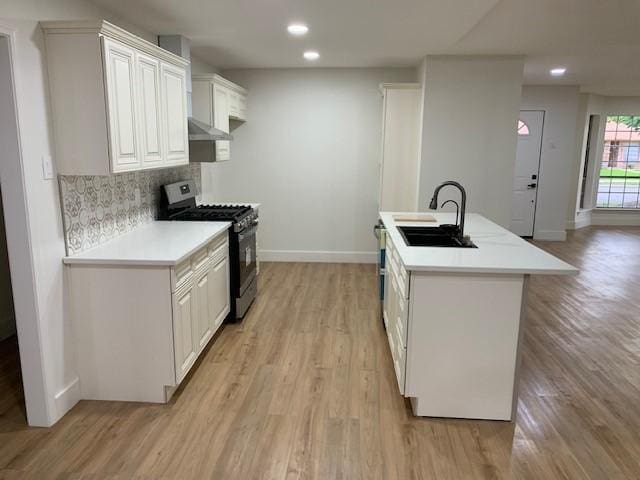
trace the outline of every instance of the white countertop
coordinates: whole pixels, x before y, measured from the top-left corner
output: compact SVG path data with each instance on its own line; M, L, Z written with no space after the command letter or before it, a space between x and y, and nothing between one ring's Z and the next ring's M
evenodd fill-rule
M468 213L465 218L465 233L478 248L412 247L407 246L397 226L436 226L442 223L455 223L455 213L427 212L436 218L437 222L395 222L393 215L416 212L380 212L380 217L387 229L387 233L391 238L406 269L412 271L483 273L514 274L541 274L570 275L578 273L578 269L540 249L480 215Z
M75 255L64 257L62 261L66 264L142 265L167 266L173 266L189 256L231 226L231 222L213 222L209 221L199 222L154 221L113 239L101 245Z

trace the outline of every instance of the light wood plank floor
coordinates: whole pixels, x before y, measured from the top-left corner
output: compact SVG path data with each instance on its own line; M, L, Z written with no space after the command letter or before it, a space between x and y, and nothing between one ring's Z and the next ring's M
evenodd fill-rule
M397 391L391 360L379 316L375 270L372 265L298 264L262 264L260 297L243 324L226 326L193 374L168 406L82 401L51 430L25 427L15 343L3 342L0 351L0 478L121 479L247 479L262 478L295 479L468 479L508 478L527 479L640 479L640 229L589 228L571 234L567 243L539 243L542 247L583 269L577 278L551 277L532 278L529 291L519 407L516 423L415 418Z

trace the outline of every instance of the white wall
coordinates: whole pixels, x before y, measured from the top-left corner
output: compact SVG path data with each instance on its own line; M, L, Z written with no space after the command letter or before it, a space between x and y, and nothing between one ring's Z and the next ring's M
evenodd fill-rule
M374 261L376 244L371 230L377 218L377 204L382 118L382 98L377 86L382 82L415 81L415 69L309 69L246 70L224 71L222 75L249 90L247 123L233 131L234 139L231 145L231 162L202 166L204 197L212 200L261 202L259 242L264 260Z
M544 240L564 240L566 236L566 208L573 192L570 186L574 180L571 175L576 171L575 164L579 162L577 147L577 127L580 95L578 86L523 86L522 94L521 110L545 110L536 210L534 238Z
M152 41L156 37L135 28L82 0L9 0L2 3L0 24L15 30L15 69L18 113L28 217L37 302L34 320L34 328L28 334L39 335L41 355L41 368L45 371L41 382L47 404L41 409L31 408L27 399L29 420L31 424L50 425L59 419L77 400L77 377L69 325L65 312L65 298L62 259L65 251L57 182L53 180L42 180L41 156L53 156L48 94L43 51L43 38L37 22L41 20L56 20L106 18ZM23 368L26 354L20 342Z
M194 74L217 73L219 73L219 69L207 63L207 62L192 54L191 55L191 73Z
M468 196L467 211L480 213L508 228L511 216L511 199L516 146L515 127L520 106L521 88L524 63L522 57L427 57L424 66L425 81L420 182L420 208L425 210L435 187L445 180L458 180L466 188ZM454 190L443 192L443 198L459 198Z

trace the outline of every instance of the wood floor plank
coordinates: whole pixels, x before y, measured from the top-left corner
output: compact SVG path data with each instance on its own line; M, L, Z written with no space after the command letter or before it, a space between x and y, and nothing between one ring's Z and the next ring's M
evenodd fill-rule
M568 242L542 242L538 245L582 269L578 277L532 277L529 289L516 423L414 418L407 401L399 395L380 313L375 266L351 264L261 263L259 296L243 323L225 326L169 405L82 401L51 429L28 428L25 422L16 338L0 342L0 479L354 479L640 479L640 254L640 228L590 228L569 233Z

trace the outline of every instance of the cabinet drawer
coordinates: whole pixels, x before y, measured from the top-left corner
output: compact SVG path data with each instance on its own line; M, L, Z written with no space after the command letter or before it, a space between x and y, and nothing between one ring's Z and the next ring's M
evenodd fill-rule
M209 247L209 257L212 265L216 265L223 259L227 258L228 254L228 243L226 242L216 248Z
M228 249L228 235L225 231L225 234L220 236L220 237L215 239L208 244L208 256L212 259L220 254L220 252L223 252Z
M172 285L172 292L176 291L179 288L190 280L193 274L191 260L190 258L180 263L171 269Z
M208 247L204 247L196 252L196 253L192 255L191 259L191 263L193 272L195 272L200 269L207 264L209 257Z

